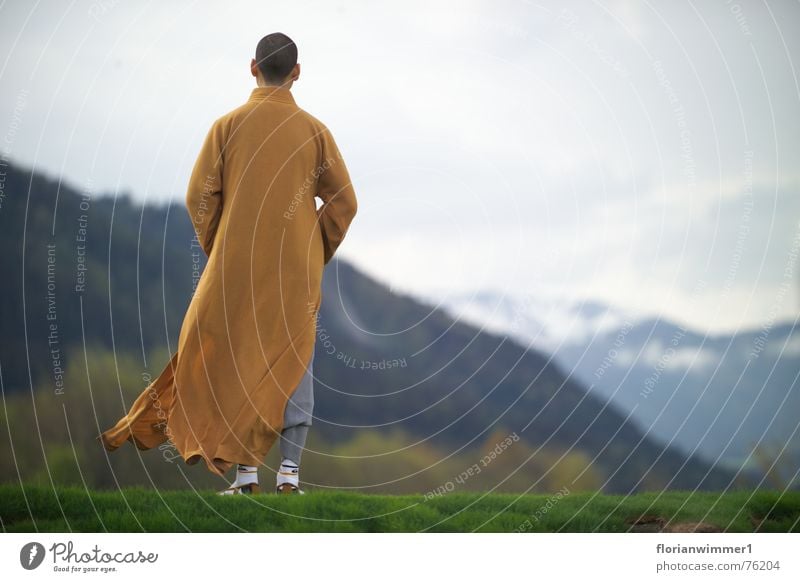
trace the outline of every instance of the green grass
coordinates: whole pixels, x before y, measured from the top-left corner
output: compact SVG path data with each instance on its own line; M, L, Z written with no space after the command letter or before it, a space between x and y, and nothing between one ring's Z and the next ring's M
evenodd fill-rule
M41 486L0 485L0 524L4 532L271 532L468 532L472 531L509 532L520 530L535 532L612 532L645 531L649 525L632 526L644 514L668 526L688 522L700 522L729 532L800 532L800 492L754 491L738 490L723 494L680 491L645 493L628 496L573 492L558 498L549 494L504 494L452 493L427 500L421 495L369 495L347 492L312 492L304 496L261 495L221 497L210 491L160 491L132 488L115 491L88 491L74 487L52 489Z

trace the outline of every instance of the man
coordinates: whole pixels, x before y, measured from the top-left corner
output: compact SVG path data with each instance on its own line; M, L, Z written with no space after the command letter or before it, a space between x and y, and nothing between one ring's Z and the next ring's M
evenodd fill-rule
M203 460L210 471L221 476L237 464L237 478L222 494L259 493L257 467L279 436L282 458L276 485L278 493L299 493L299 464L313 408L312 365L323 270L344 238L358 207L350 178L333 137L324 124L297 106L290 90L300 74L296 46L288 36L277 32L261 39L249 69L258 82L247 102L215 121L207 135L189 181L186 203L198 240L209 258L183 321L176 353L163 371L134 402L128 414L97 438L112 452L128 439L140 449L149 449L169 440L188 465ZM317 209L315 195L323 202Z

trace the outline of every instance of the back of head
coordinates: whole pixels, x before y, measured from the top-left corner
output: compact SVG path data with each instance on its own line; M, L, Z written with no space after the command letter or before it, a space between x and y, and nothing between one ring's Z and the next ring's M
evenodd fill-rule
M285 34L277 32L263 37L257 45L255 58L257 66L265 82L272 84L279 84L283 82L297 63L298 53L295 43Z

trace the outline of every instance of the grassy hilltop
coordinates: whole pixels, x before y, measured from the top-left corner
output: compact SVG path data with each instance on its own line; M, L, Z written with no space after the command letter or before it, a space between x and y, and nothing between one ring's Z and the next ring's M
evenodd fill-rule
M642 532L651 531L800 532L800 492L790 492L737 490L726 493L671 491L663 493L644 493L628 496L563 491L550 494L503 494L455 493L438 496L404 495L370 495L346 492L310 492L304 496L281 496L266 494L253 496L219 497L212 491L161 491L131 488L113 492L87 491L76 486L54 490L40 485L26 486L0 485L0 518L4 532L425 532Z

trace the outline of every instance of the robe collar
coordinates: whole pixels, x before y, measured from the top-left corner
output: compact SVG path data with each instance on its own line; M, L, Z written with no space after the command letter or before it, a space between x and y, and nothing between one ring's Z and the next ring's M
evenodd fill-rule
M269 100L292 104L296 104L292 94L290 90L282 87L274 86L266 86L264 87L257 87L252 90L249 101L261 101L267 99Z

